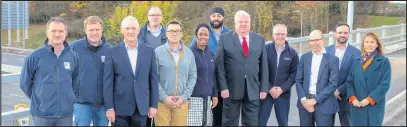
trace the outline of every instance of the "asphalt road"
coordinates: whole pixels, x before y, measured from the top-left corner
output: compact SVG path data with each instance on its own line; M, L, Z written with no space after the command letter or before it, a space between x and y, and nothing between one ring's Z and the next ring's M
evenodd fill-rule
M386 98L388 100L396 95L402 91L406 89L406 49L405 49L386 55L390 58L392 69L392 78L390 90L388 92ZM2 84L1 99L1 108L2 112L14 110L14 104L20 104L24 103L29 105L29 100L21 90L18 85L18 83L11 83L9 84ZM299 126L299 119L298 108L296 107L296 103L297 99L295 86L293 86L291 90L292 90L289 118L289 126ZM10 54L2 53L2 64L9 64L17 66L21 66L24 60L24 56ZM405 107L401 114L402 120L398 117L394 119L395 123L389 123L389 125L406 125L405 118ZM274 112L274 107L268 122L268 126L278 126ZM335 125L340 126L339 121L336 117ZM15 59L9 59L13 57Z
M23 65L25 56L24 55L20 55L7 53L2 52L1 55L2 55L1 58L2 58L1 63L4 64L15 66L19 66L21 67Z

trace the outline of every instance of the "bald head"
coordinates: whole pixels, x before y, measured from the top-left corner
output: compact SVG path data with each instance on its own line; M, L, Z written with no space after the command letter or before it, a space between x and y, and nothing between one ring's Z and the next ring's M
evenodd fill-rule
M318 39L322 38L323 33L319 30L313 30L310 34L310 40Z
M319 30L315 30L311 32L309 37L310 41L309 39L310 46L314 52L318 54L321 53L324 48L324 42L323 38L322 34L323 35L321 31Z

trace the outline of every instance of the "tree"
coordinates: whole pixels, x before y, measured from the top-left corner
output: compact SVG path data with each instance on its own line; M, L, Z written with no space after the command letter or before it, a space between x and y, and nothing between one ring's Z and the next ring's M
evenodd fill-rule
M121 37L122 39L122 35L120 32L120 27L122 19L124 19L129 13L129 9L126 7L122 7L118 6L117 8L116 6L114 13L110 18L104 20L107 20L106 25L107 23L107 27L105 27L106 34L105 34L107 39L113 44L115 44L119 43L118 40L119 42Z
M114 12L110 17L110 18L105 19L106 25L105 29L106 37L110 42L114 43L118 43L122 37L122 35L120 32L120 26L123 19L127 16L131 15L137 18L137 19L139 23L140 27L148 20L147 16L148 10L151 6L155 5L159 7L162 10L163 14L163 22L173 18L174 13L177 6L176 2L170 1L153 1L155 2L147 1L133 1L129 4L131 5L125 4L120 5L122 6L117 6L114 11Z

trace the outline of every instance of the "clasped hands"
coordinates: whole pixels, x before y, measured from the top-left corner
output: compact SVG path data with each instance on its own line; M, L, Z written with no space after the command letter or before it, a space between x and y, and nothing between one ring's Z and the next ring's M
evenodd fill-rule
M272 99L277 99L283 92L284 91L280 88L282 87L274 86L276 87L272 87L269 91L270 95L274 98Z
M181 106L184 102L184 100L179 96L168 96L164 102L166 105L172 109L180 108Z
M303 106L307 111L311 113L315 111L314 107L317 102L315 99L305 99L301 101L301 102Z
M363 101L357 101L359 100L355 99L352 101L352 105L356 107L364 107L368 105L369 103L370 102L366 99L361 100Z

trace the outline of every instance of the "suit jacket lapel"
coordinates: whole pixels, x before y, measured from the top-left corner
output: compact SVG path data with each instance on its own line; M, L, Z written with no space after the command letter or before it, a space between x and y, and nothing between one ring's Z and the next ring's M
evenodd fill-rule
M254 38L252 34L254 33L249 32L249 38L248 43L251 43L247 45L249 45L249 48L248 55L249 57L251 53L255 51L254 50L257 48L254 46L257 46L253 43L258 40L255 39L257 38Z
M357 77L361 77L360 78L354 79L354 85L355 83L355 82L359 81L358 80L362 82L362 84L366 91L367 91L367 87L366 83L365 78L361 78L362 77L366 77L362 69L362 66L360 60L361 62L361 58L359 58L355 60L357 63L358 67L356 68L357 70L355 75L358 76L356 75L360 75Z
M327 48L326 49L327 52L333 55L335 55L335 47L334 49L335 45L331 45L333 46L330 46Z
M120 58L122 58L122 62L123 60L126 67L127 65L128 69L134 78L133 70L130 62L130 61L127 51L127 50L124 43L126 42L123 41L120 45L120 49L119 51L121 55L122 55L124 56ZM120 66L119 64L118 66Z
M304 64L305 70L304 68L305 73L304 77L309 79L308 81L312 80L311 79L311 75L310 77L311 73L311 69L312 65L311 66L312 62L312 54L309 54L305 56L305 66ZM308 95L309 91L308 93L310 82L306 82L308 83L303 83L308 85L304 86L305 90L304 88L305 91L304 91L308 97Z
M328 60L328 58L327 54L324 53L321 61L320 67L318 73L318 79L317 84L321 78L321 77L323 70L327 64Z
M241 53L244 58L244 55L241 43L240 44L240 39L236 32L233 32L233 36L234 40L233 40L236 47Z
M136 77L137 76L142 64L142 55L144 50L143 49L145 48L140 46L143 44L139 44L137 45L138 47L137 53L138 51L137 55L136 68L134 76Z
M374 59L371 63L363 73L364 73L364 77L366 78L371 74L373 73L376 68L380 65L380 62L377 62L383 58L379 55L376 55Z
M340 71L344 65L345 63L346 65L347 61L350 56L351 52L349 46L349 44L345 51L344 55L340 64Z

